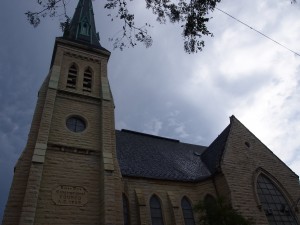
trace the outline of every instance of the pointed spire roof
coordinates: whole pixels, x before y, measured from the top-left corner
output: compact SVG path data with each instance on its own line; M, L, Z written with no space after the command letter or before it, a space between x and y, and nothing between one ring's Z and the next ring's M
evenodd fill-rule
M96 31L94 17L92 2L91 0L79 0L78 4L73 17L70 23L66 28L63 37L69 40L80 42L84 44L91 45L97 47L101 47L100 43L99 42L99 35Z

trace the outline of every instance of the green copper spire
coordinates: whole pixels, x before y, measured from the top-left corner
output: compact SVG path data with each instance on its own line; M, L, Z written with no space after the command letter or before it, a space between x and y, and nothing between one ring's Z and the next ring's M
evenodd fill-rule
M96 31L94 17L93 8L91 0L79 0L78 4L73 17L70 23L66 29L65 29L63 37L70 40L79 42L97 47L101 47L100 43L99 42L99 36L97 32Z

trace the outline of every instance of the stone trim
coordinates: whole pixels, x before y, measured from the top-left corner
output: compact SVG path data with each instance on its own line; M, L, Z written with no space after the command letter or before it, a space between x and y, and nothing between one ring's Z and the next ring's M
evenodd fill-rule
M99 151L92 149L85 149L76 147L76 148L71 146L67 146L60 144L48 143L48 150L56 151L60 151L65 152L77 154L92 155L100 155Z
M72 91L65 89L67 90L58 90L57 98L64 98L69 100L80 101L86 103L95 104L99 104L99 101L100 103L102 99L99 97L94 96L90 95L88 95L76 92L77 91Z
M135 189L135 192L137 200L138 206L139 224L143 225L147 225L151 223L147 223L147 221L151 222L150 221L148 217L148 213L147 206L145 199L145 197L143 191L140 189Z
M104 169L110 171L114 171L114 166L113 157L112 153L107 152L103 152L103 157Z
M69 52L64 52L64 55L74 58L81 60L87 61L95 63L100 64L100 60L94 59L90 57L86 57L81 55Z

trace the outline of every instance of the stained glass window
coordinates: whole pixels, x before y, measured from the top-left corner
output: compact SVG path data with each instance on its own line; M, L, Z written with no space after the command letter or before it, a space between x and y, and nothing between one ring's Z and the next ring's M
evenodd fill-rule
M260 202L270 225L298 225L298 224L289 205L287 201L282 193L274 183L268 178L262 174L257 177L257 191Z

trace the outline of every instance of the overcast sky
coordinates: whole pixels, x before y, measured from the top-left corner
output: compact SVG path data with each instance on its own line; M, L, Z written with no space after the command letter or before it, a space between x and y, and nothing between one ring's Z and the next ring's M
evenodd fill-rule
M214 17L209 24L209 28L214 34L214 38L205 38L206 45L202 53L189 55L184 52L180 26L176 25L158 25L150 11L146 11L144 1L133 1L137 21L150 22L155 27L150 30L154 40L153 47L146 49L142 46L122 51L114 50L108 38L118 34L121 28L118 23L111 23L103 6L103 1L97 0L93 2L97 29L100 34L102 46L112 51L108 69L110 82L116 106L116 129L127 129L175 138L183 142L205 145L209 145L229 123L229 116L234 115L295 172L300 176L300 57L269 40L217 10L210 15ZM0 221L2 217L13 174L13 168L26 143L39 88L49 69L55 37L63 35L59 29L57 19L48 19L43 21L38 28L34 29L27 22L23 12L33 8L36 1L2 0L0 10L0 100L1 104L0 111ZM217 6L296 52L300 53L300 3L291 5L289 0L224 0ZM71 14L75 11L73 5L69 10Z

